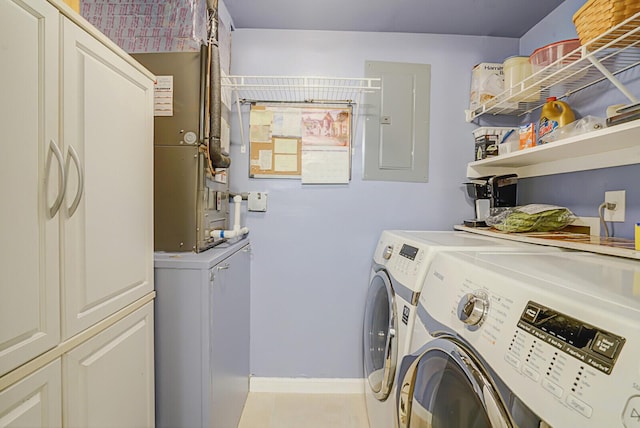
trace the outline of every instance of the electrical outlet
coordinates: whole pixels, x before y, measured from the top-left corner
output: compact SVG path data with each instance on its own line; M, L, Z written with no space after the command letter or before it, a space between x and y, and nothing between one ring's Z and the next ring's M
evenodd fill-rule
M615 203L616 205L614 209L610 210L605 207L604 212L604 217L605 221L616 222L625 222L625 195L626 191L623 190L619 191L609 191L605 192L605 203Z

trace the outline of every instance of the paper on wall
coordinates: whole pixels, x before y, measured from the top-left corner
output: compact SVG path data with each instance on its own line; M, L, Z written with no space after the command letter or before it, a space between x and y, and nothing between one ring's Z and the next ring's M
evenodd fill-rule
M271 142L271 127L268 125L250 125L250 142Z
M273 111L269 110L262 110L252 109L250 112L250 125L263 126L271 126L273 119Z
M173 116L173 75L169 76L156 76L156 80L154 84L154 116Z
M327 148L329 149L311 150L302 150L302 169L301 180L303 184L341 184L349 182L349 175L350 165L349 150L344 148Z
M278 138L274 138L274 152L281 154L296 154L297 156L298 150L298 139Z
M302 111L298 108L284 108L280 109L274 110L272 125L272 131L273 135L295 137L300 137L302 130Z
M294 172L298 170L298 166L297 155L285 154L276 154L274 157L274 171L279 172Z
M272 164L273 152L270 150L260 150L259 153L258 164L260 169L263 170L267 171L268 170L272 170Z

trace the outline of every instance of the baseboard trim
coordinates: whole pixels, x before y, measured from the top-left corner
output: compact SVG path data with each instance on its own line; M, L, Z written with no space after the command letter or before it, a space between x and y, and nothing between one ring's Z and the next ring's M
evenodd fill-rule
M316 393L339 394L364 393L364 379L352 378L282 378L260 377L251 376L250 381L250 392L257 392L282 393Z

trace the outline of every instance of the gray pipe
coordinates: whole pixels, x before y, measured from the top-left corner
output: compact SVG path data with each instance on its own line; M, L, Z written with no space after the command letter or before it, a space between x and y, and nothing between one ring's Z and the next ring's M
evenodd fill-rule
M209 96L210 102L210 116L209 139L209 155L214 168L229 168L231 161L229 157L222 154L220 141L221 133L221 116L222 112L221 103L221 78L219 52L217 41L210 41L211 66L210 85L210 92Z

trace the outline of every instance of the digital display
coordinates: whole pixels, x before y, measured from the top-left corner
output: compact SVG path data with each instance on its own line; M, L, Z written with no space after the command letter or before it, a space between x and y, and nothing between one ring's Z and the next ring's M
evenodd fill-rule
M586 363L609 375L625 341L624 338L610 333L544 306L530 301L521 316L518 327L572 356L586 362Z
M416 248L406 244L403 244L403 245L400 251L400 255L407 258L411 260L414 260L418 252L418 248Z
M531 322L532 325L578 348L584 348L595 337L597 330L592 327L574 319L561 314L548 308L543 308L535 307L538 309L536 317Z

